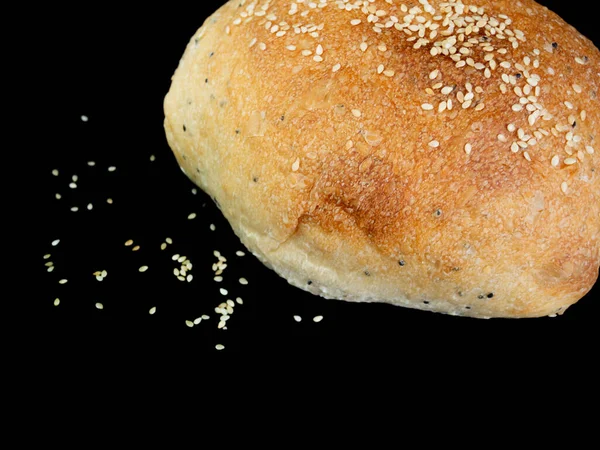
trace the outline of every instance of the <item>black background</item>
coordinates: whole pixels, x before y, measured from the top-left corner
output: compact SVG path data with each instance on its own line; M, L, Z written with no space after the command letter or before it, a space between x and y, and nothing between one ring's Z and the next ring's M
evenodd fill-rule
M562 317L527 320L479 320L453 317L378 304L356 304L321 299L292 287L248 254L242 258L235 256L236 250L244 250L212 201L200 191L193 196L191 183L180 171L164 138L162 101L170 86L170 79L190 37L222 1L160 3L137 8L85 2L74 9L55 5L39 10L40 24L30 45L39 57L32 72L35 84L42 87L45 97L31 109L37 119L25 138L41 138L36 151L40 186L30 200L39 218L30 259L29 282L24 288L29 318L36 321L39 339L56 351L78 351L85 348L136 351L182 347L198 354L205 352L216 354L215 344L227 347L220 354L263 352L274 355L303 352L349 352L383 350L403 361L412 356L464 355L476 359L483 355L529 355L587 349L595 340L598 286ZM600 36L592 14L586 14L582 1L542 1L599 46ZM213 310L221 301L241 296L245 304L237 306L226 330L217 330L218 315ZM181 283L172 275L174 252L188 256L194 265L192 283ZM229 258L224 283L212 282L213 249ZM43 255L51 252L56 269L52 274L45 271ZM184 323L207 313L211 318L190 329ZM108 277L100 284L91 274L97 270L108 270ZM122 244L130 238L142 247L136 254ZM175 241L165 252L158 249L167 236ZM75 173L79 178L77 190L67 187ZM236 283L242 275L251 282L247 287ZM141 264L151 267L145 274L137 272ZM226 298L218 293L222 286L231 292ZM321 324L311 321L317 314L325 316ZM198 215L194 221L186 220L192 211ZM302 315L302 323L294 322L293 315ZM118 168L113 174L106 171L111 164ZM70 280L65 286L57 283L62 277ZM158 307L155 316L147 312L152 306ZM95 309L96 301L104 304L104 310ZM51 175L52 168L60 171L59 178ZM56 248L50 245L54 239L62 240ZM62 301L58 307L52 305L57 296ZM89 123L81 122L81 115L89 116ZM70 212L71 206L79 206L80 212ZM95 209L85 210L90 201ZM93 159L95 168L85 164ZM58 191L63 199L53 198ZM110 196L115 204L105 203Z

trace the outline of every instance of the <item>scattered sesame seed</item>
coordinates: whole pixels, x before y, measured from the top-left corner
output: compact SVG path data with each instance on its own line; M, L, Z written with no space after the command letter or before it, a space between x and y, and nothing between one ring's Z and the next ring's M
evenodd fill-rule
M56 246L60 243L60 239L55 239L57 240L52 241L51 245L55 247Z
M93 204L91 203L90 202L87 206L87 210L91 211L93 208Z
M87 117L89 116L83 115L82 114L80 118L82 122L88 122L89 118Z
M99 302L95 304L95 305L97 309L102 310L104 307L102 303Z
M133 245L134 241L130 239L131 240L127 240L124 245L127 246L129 246Z
M468 142L465 146L465 151L467 155L470 155L472 151L472 145L469 143Z
M225 349L224 345L220 344L218 344L215 346L216 350L220 351Z
M226 289L220 288L220 294L224 296L228 295L228 291Z
M150 157L150 161L153 162L156 160L156 156L155 155L151 155Z
M298 315L294 315L293 317L296 322L300 323L302 321L302 317Z
M433 80L437 78L440 72L437 68L436 70L432 71L429 75L429 79Z
M564 194L567 194L568 190L568 186L567 182L563 182L561 185L561 189Z
M59 200L62 198L61 194L57 193L56 192L55 197L58 201Z
M69 185L69 186L71 189L75 189L77 188L77 184L73 182L72 181Z
M573 165L577 163L577 159L573 158L567 158L564 160L564 164L568 166Z
M167 248L167 244L166 243L162 243L160 247L161 250L165 250Z
M434 140L430 142L429 143L428 145L433 148L435 148L439 147L440 143L438 142L440 141Z
M424 110L429 111L434 109L433 105L432 105L428 103L425 103L421 105L421 108Z
M324 318L322 315L318 315L320 316L315 316L313 319L314 322L317 323L321 322Z
M60 303L60 299L58 298L57 297L54 301L54 306L59 306Z
M238 297L236 299L236 303L240 304L238 305L243 305L243 303L244 303L242 298Z
M337 63L339 64L334 65L332 69L332 73L333 71L334 73L340 70L341 68L341 64Z
M132 248L133 253L134 252L139 251L141 247L138 245Z
M358 118L361 117L362 114L360 110L356 109L352 109L352 113L354 117Z
M186 320L185 322L186 326L190 328L194 327L194 322L189 320Z
M188 216L188 220L194 220L197 216L197 214L196 213L192 213Z
M593 155L595 152L594 148L591 146L586 146L586 150L588 154Z
M551 165L554 167L558 167L560 163L560 159L558 155L556 155L552 158L551 162Z
M113 199L111 198L109 198L106 200L108 204L113 204Z
M236 254L237 256L241 257L245 256L245 253L242 251L237 251Z
M193 275L192 274L188 274L186 278L186 280L188 283L192 282L193 278Z
M144 273L142 272L146 272L149 268L148 266L142 266L139 268L139 272Z
M210 229L211 231L215 231L216 230L216 226L214 224L210 224Z
M240 278L239 281L240 284L244 285L248 285L248 281L244 278Z
M59 284L65 284L69 281L66 279L61 279L59 282Z
M223 281L223 277L221 276L216 276L212 279L216 282L221 282Z
M112 172L116 171L116 167L114 166L110 166L108 169L109 172Z

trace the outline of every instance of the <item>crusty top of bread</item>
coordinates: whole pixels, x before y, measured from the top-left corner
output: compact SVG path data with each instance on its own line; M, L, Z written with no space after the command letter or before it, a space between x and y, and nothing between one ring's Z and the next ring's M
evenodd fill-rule
M561 313L592 289L600 262L600 179L598 169L600 53L592 43L552 12L531 0L478 0L473 6L459 2L426 1L238 0L229 2L210 18L190 41L165 101L165 127L170 144L184 172L214 198L243 242L263 261L295 285L326 297L360 301L381 301L434 311L478 317L531 317Z

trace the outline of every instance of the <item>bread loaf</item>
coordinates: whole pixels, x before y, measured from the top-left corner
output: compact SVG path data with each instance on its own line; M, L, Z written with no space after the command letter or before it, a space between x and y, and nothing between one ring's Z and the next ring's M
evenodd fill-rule
M600 260L600 111L598 96L600 81L600 54L593 44L554 13L531 0L476 0L472 5L456 0L334 0L231 0L211 16L190 40L164 102L166 137L183 172L214 199L240 240L257 258L295 286L326 298L365 302L381 302L449 314L483 318L522 318L561 314L590 290L597 279Z

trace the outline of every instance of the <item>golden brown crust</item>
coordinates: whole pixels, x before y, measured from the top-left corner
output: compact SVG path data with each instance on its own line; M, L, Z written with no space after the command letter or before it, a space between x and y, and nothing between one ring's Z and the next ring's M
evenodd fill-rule
M257 256L293 284L326 297L360 301L381 301L434 311L478 317L534 317L562 312L592 289L600 262L600 183L598 161L600 51L552 12L532 1L480 0L474 10L455 2L419 1L420 12L404 8L398 0L363 2L266 0L229 2L213 15L190 41L165 102L165 126L170 145L186 174L217 200L236 233ZM340 9L339 4L360 5L354 10Z

